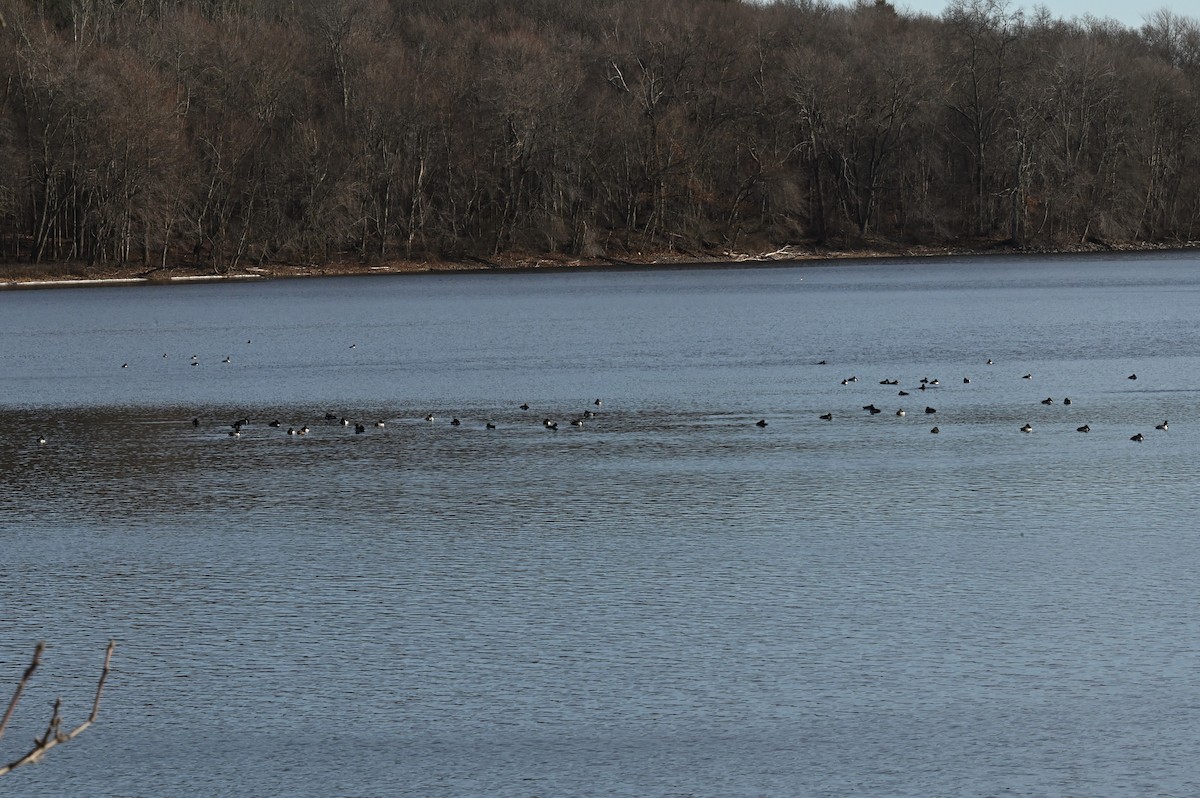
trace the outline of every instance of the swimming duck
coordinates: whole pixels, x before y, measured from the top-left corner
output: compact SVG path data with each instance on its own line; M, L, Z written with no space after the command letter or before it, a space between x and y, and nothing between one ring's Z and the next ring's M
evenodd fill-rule
M933 414L937 412L935 408L929 407L927 405L924 412L927 414Z
M1072 404L1072 400L1068 397L1063 399L1063 404L1066 405L1070 405Z
M1026 373L1028 374L1023 375L1022 379L1032 379L1032 377L1031 373Z
M453 426L458 426L461 424L460 420L456 417L449 422Z
M523 403L520 407L521 410L526 410L530 409L528 404L527 403Z
M361 434L365 433L365 425L361 424L362 423L357 423L354 430L355 434Z
M497 428L495 424L491 422L487 422L484 427L489 430L493 430Z
M1137 433L1129 439L1135 442L1140 442L1144 441L1144 437L1141 433Z
M1031 433L1033 430L1032 425L1028 423L1019 429L1024 433Z
M281 426L280 422L277 419L270 422L269 422L268 426L273 428L277 428Z
M593 404L598 407L603 405L603 403L601 399L597 398L598 399L595 399Z
M1090 432L1090 426L1086 424L1077 428L1077 432L1087 433Z
M44 435L39 435L37 442L40 446L46 444L47 440Z
M1047 399L1041 400L1041 404L1046 405L1052 405L1053 403L1053 399L1048 397Z
M583 427L583 419L574 419L570 422L572 426L579 427Z
M933 434L938 434L941 432L940 431L939 427L935 426L929 431Z
M963 383L966 384L970 384L971 380L967 377L963 377Z
M428 414L424 419L428 422L432 422L436 419L435 418L433 414Z
M200 424L199 419L194 417L191 422L193 427L198 427Z
M307 435L309 432L309 427L306 425L302 426L298 432L298 434L303 435Z
M1164 431L1168 430L1168 423L1165 419L1163 422L1155 427L1158 430Z
M1135 380L1138 378L1137 377L1136 373L1133 373L1129 375L1127 379L1131 380Z
M383 420L379 420L374 423L375 428L383 428L385 427L385 423Z
M902 390L898 392L898 396L909 396L909 392L905 391Z
M989 358L986 362L986 365L993 365L993 360Z
M832 413L827 413L818 417L822 420L831 421L833 417Z
M757 422L756 421L756 426L762 428L767 426L767 423L765 419L762 419Z
M897 410L895 415L899 417L903 417L906 415L906 411L902 408Z

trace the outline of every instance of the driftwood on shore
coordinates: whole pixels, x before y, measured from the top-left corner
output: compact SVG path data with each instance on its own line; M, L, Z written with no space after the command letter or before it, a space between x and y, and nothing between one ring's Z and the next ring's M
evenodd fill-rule
M106 681L110 671L110 664L116 641L110 641L106 650L103 666L96 689L91 712L87 719L72 729L64 730L62 726L61 699L55 700L50 718L44 732L34 739L32 747L6 764L0 766L0 777L22 766L37 763L52 749L77 737L94 723L99 715L100 703ZM40 665L46 644L38 642L31 661L23 673L0 721L0 738L2 738L24 692Z

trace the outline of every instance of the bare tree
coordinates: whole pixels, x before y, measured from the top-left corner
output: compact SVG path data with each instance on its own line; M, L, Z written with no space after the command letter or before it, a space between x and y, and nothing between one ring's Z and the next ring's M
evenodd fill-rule
M61 699L55 699L51 716L43 735L35 737L33 747L8 763L0 766L0 776L6 775L18 767L39 762L51 749L75 738L92 725L98 718L102 694L110 669L110 661L115 648L115 641L111 639L107 647L103 667L97 686L91 712L87 720L70 730L62 729ZM44 642L38 642L32 660L21 677L0 721L0 738L2 738L25 690L40 665L45 646Z

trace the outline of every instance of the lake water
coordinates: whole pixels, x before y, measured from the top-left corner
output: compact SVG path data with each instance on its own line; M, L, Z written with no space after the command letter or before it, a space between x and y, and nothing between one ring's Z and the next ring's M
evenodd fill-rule
M2 785L12 795L108 798L462 796L1192 796L1200 793L1200 608L1195 587L1200 558L1200 270L1192 253L1133 256L855 263L819 266L357 278L0 293L0 684L14 683L38 639L48 640L47 658L0 749L5 760L30 740L61 693L68 725L85 717L108 637L119 642L98 725Z

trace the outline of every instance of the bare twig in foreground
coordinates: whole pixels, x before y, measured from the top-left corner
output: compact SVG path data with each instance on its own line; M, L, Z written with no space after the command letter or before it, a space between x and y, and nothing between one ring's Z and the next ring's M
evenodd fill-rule
M18 767L38 762L51 749L76 737L89 727L98 717L102 694L110 669L110 663L116 641L110 640L107 649L103 667L96 690L91 713L86 721L69 731L62 731L61 726L61 699L56 699L51 717L44 733L39 737L35 737L33 747L27 752L6 765L0 765L0 777L7 774ZM39 642L36 648L31 662L24 672L0 721L0 737L2 737L25 689L41 662L41 657L45 648L44 643Z

